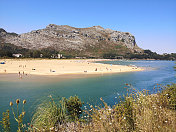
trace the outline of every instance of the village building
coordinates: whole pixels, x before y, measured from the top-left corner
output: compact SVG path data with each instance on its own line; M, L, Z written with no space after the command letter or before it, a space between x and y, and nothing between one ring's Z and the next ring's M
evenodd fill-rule
M12 54L13 57L18 57L16 58L22 57L22 54Z
M51 58L56 58L60 59L64 57L63 56L62 54L53 54L52 53Z
M40 54L40 58L44 57L43 56L43 54Z
M75 57L75 59L86 59L86 57Z
M58 59L60 59L64 56L62 54L58 54Z

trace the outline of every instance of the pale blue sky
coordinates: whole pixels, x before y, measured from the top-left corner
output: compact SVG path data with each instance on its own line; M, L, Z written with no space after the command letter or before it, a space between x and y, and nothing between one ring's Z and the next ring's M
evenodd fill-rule
M88 27L96 25L99 25L105 28L110 28L114 30L122 31L131 33L135 36L137 43L141 48L145 49L149 49L158 53L166 53L176 52L176 0L0 0L0 27L5 29L6 31L11 32L21 33L30 32L31 30L35 30L45 28L48 24L67 25L78 27Z

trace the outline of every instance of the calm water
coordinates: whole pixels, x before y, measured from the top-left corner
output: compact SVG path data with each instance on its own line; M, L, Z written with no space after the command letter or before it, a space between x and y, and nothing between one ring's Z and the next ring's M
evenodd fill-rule
M37 105L47 98L49 95L53 95L55 97L60 97L64 96L67 97L77 95L86 103L97 104L99 103L99 98L102 97L110 105L114 105L117 101L116 97L121 96L126 93L125 84L126 83L130 84L137 89L141 90L144 89L152 90L154 86L158 83L164 85L169 84L172 82L176 82L176 71L174 71L173 67L176 63L173 61L106 61L101 63L113 64L116 65L120 64L121 65L130 65L130 64L142 67L145 67L146 71L124 73L103 75L97 76L91 76L84 75L80 76L60 77L55 77L33 76L28 76L23 79L18 79L17 75L0 75L0 113L4 112L6 109L10 109L9 104L10 100L14 102L18 97L20 100L27 99L26 109L26 114L25 118L26 122L30 121L32 113L33 113ZM11 127L13 127L14 121Z

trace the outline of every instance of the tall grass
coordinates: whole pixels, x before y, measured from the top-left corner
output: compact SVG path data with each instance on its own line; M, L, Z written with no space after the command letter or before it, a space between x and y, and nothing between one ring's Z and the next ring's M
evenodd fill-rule
M124 97L124 101L118 104L111 107L107 105L102 98L100 99L104 105L101 107L94 107L90 104L90 109L84 110L81 118L77 116L74 117L80 119L70 121L68 120L69 116L67 107L59 107L62 108L67 109L64 114L65 114L64 118L58 119L56 115L61 113L56 112L56 108L54 104L50 104L49 107L44 106L47 110L46 114L44 109L39 112L43 111L45 113L41 113L42 117L38 117L37 120L41 120L47 116L47 119L55 122L49 126L50 130L63 131L97 131L102 132L107 131L111 132L112 131L120 131L124 132L139 131L153 132L158 131L164 132L171 131L175 131L176 129L176 84L172 84L162 88L162 92L160 89L157 94L149 94L149 91L144 90L140 92L133 89L131 93ZM70 102L70 108L74 108L73 104L74 104L73 98ZM37 128L43 127L46 125L44 124L38 124ZM73 119L75 113L71 115ZM53 116L55 119L53 121ZM48 115L50 118L48 119ZM79 120L82 119L84 120Z
M149 96L148 91L136 92L134 92L128 96L126 96L124 101L117 105L115 105L111 110L104 101L102 102L106 105L105 106L104 108L93 109L93 114L90 114L92 118L91 124L86 127L86 130L93 131L145 131L149 132L156 131L161 131L165 132L170 131L175 131L176 129L176 96L176 84L172 84L174 85L168 85L161 93L150 95Z
M36 112L33 116L32 121L33 129L36 130L43 130L48 131L56 129L57 130L61 129L66 123L78 120L80 115L82 112L81 108L82 104L80 99L77 96L73 97L72 96L68 99L64 98L65 97L61 98L57 103L50 95L50 101L42 102L44 103L40 104L36 111Z
M100 99L103 104L101 107L95 106L90 105L90 108L83 110L81 109L82 103L80 99L77 96L68 98L61 98L60 101L55 101L50 95L50 101L42 103L37 109L33 117L32 124L28 129L29 132L36 131L66 131L73 132L71 131L90 132L96 131L101 132L117 132L115 131L124 132L136 132L140 131L151 132L174 132L176 129L176 84L171 84L161 88L156 90L159 91L155 94L149 94L149 91L145 90L141 91L135 91L133 88L128 96L124 96L124 100L118 104L111 107L107 105L101 97ZM4 130L10 131L7 127L10 125L8 111L4 116L3 120Z
M56 123L58 124L62 122L62 123L67 119L66 112L66 108L64 98L61 99L59 103L55 103L55 102L51 95L50 97L50 101L46 101L39 105L37 109L35 114L33 116L32 121L33 129L38 130L43 130L47 131L51 129L53 129L53 126L54 128Z

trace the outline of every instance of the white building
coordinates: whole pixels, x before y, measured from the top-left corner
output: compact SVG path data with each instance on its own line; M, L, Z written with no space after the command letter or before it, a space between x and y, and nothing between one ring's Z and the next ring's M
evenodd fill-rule
M40 58L44 57L43 56L43 54L40 54Z
M12 54L13 57L18 57L16 58L22 57L22 54Z
M62 54L58 54L58 59L61 59L63 57Z

